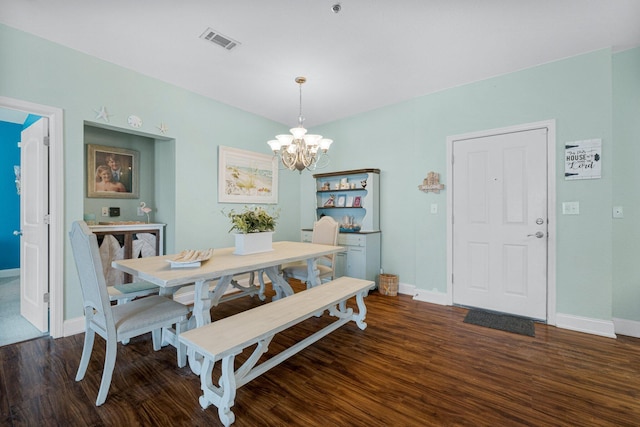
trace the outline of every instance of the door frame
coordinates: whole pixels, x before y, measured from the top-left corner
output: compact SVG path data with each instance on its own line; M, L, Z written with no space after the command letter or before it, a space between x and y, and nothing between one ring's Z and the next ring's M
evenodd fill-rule
M0 107L22 111L49 118L49 222L49 267L48 271L49 281L49 333L51 337L56 338L62 337L64 333L64 290L63 286L64 268L64 168L54 166L64 164L63 149L63 109L0 96Z
M552 325L556 324L556 233L556 123L554 119L544 121L522 124L501 128L479 131L447 137L447 161L446 174L449 185L449 191L447 191L447 213L446 217L447 231L447 305L453 305L453 201L453 193L455 189L455 183L453 179L453 145L455 141L485 137L544 128L548 129L547 144L547 216L548 220L547 259L547 324Z

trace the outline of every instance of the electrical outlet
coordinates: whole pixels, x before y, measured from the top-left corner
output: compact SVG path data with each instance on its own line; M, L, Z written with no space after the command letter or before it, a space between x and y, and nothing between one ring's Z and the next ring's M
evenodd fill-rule
M142 212L142 207L138 207L137 210L137 216L143 216L145 215L143 211Z
M621 206L617 206L613 207L613 218L622 218L624 217L623 212L623 207Z
M103 217L108 217L109 215L109 208L107 207L102 207L102 211L101 213Z

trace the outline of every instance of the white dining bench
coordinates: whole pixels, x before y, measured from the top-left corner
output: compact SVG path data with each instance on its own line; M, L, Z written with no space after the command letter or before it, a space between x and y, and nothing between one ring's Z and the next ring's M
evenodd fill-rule
M194 358L197 354L204 359L200 375L203 394L198 401L204 410L212 404L218 407L219 418L226 427L235 422L235 416L231 409L233 405L237 389L350 321L355 321L358 327L363 330L367 327L365 322L366 310L364 298L375 285L375 282L347 277L342 277L276 301L242 312L181 334L178 340L187 345L189 357ZM322 315L326 309L331 316L337 317L335 321L256 366L262 354L266 352L271 341L276 334L311 317ZM257 344L252 354L238 369L234 371L234 358L246 349ZM216 361L221 361L221 375L217 387L212 379L214 365ZM346 301L355 296L358 312L346 307Z

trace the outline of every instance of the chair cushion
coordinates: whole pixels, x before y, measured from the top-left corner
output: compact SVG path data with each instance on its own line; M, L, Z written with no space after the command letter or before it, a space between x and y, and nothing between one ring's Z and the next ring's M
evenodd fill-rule
M158 324L169 323L173 323L189 313L189 307L162 296L155 295L135 300L126 304L112 306L112 312L117 334L125 334L131 331L145 329L152 330L158 328ZM105 328L103 316L95 316L94 320L98 326Z
M111 292L113 291L109 288L115 288L120 294L134 293L142 291L151 290L158 290L158 286L148 282L135 282L133 283L129 283L116 285L108 288Z

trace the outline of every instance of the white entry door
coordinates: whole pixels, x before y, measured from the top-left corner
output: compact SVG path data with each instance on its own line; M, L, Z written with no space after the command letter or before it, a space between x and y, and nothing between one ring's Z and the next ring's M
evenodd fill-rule
M48 248L49 207L48 198L48 147L44 139L48 137L48 118L41 118L22 132L21 139L21 181L20 218L22 234L20 248L21 293L20 306L21 315L41 331L45 332L49 330L48 313L48 303L44 300L49 291L48 264L49 257Z
M547 128L453 141L452 196L453 232L452 287L454 304L480 308L543 320L547 319L547 242L548 238L547 193Z

